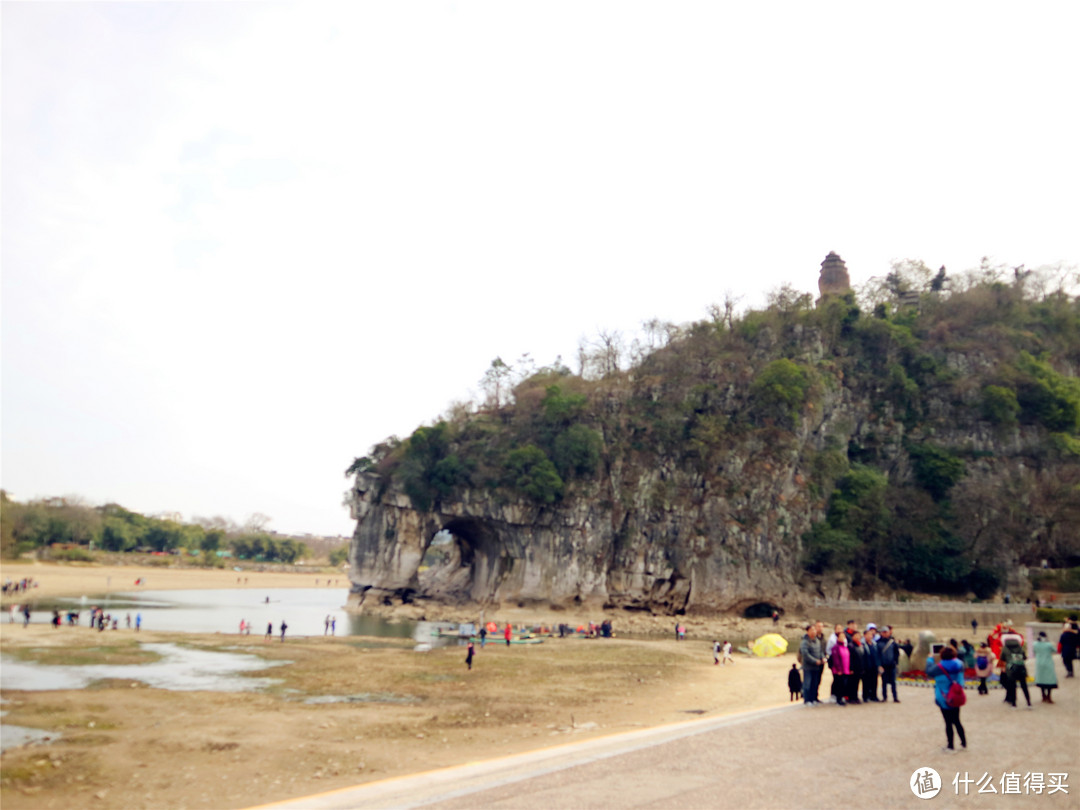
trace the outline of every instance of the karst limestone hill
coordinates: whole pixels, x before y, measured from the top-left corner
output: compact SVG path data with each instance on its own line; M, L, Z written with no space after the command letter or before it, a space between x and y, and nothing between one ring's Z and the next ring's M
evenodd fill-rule
M664 340L623 369L602 348L585 359L582 376L558 364L532 373L507 392L503 365L492 364L490 402L379 445L349 468L355 483L347 495L357 526L350 555L354 605L430 600L467 605L599 605L664 613L742 611L761 605L795 609L815 594L885 593L893 589L989 597L1005 587L1022 594L1024 565L1077 564L1080 551L1080 311L1070 273L984 267L951 279L913 262L898 267L882 283L852 294L841 258L832 253L822 264L819 300L786 287L773 295L767 309L737 316L728 308L714 308L712 319L668 331Z

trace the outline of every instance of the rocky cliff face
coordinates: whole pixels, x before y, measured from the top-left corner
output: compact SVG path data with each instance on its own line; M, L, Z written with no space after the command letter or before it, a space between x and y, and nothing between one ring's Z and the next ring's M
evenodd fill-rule
M601 480L581 486L556 505L541 506L525 498L508 499L505 491L469 489L420 513L397 483L372 473L359 473L349 494L353 518L358 521L350 558L355 604L377 604L429 599L452 603L608 606L664 613L742 611L755 604L793 608L815 593L843 594L846 578L806 578L799 565L801 536L826 505L820 494L813 495L803 472L804 453L818 450L831 423L844 421L852 411L842 392L830 396L830 408L804 423L797 437L758 436L729 450L718 464L719 473L708 476L667 459L645 465L637 458L616 458L604 471ZM440 530L453 535L448 555L435 567L420 571L425 553ZM855 431L864 420L846 419Z
M416 512L406 495L391 490L378 494L381 482L371 474L360 474L351 498L358 527L352 549L350 574L358 604L406 601L429 598L452 603L568 605L575 604L644 609L665 613L738 609L760 602L788 606L803 596L795 580L797 544L790 541L792 530L806 529L805 519L792 514L787 502L803 500L794 475L777 476L769 498L775 503L759 526L742 527L725 499L710 495L703 481L684 480L659 470L640 474L628 503L615 504L596 493L555 507L540 507L526 501L507 502L474 493L425 513ZM439 530L449 532L453 541L439 566L419 571L426 551ZM690 505L646 504L660 481L674 488L689 488Z

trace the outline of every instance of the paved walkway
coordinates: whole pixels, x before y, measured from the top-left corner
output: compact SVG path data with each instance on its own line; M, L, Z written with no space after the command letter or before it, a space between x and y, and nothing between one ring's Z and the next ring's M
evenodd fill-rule
M908 787L914 771L932 767L941 775L942 789L935 803L967 808L1080 808L1080 679L1062 680L1053 705L1041 704L1035 688L1033 711L1005 707L1001 690L980 697L971 690L962 714L970 750L950 755L942 752L945 728L929 688L900 687L901 703L806 707L788 704L750 713L709 718L580 742L490 761L459 766L268 805L276 810L329 810L393 808L548 810L555 808L771 808L927 807ZM1050 782L1065 782L1068 792L1050 792ZM1014 787L1008 774L1016 774L1016 793L1004 793ZM1042 776L1043 791L1034 792L1038 776ZM978 793L990 783L997 792ZM964 796L964 773L971 781Z

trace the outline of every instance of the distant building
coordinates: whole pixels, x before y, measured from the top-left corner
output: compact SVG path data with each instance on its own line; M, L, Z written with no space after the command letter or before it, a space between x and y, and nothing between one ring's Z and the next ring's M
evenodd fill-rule
M850 279L845 263L835 251L829 253L821 264L821 269L818 283L820 295L818 303L822 303L828 296L840 296L852 291Z

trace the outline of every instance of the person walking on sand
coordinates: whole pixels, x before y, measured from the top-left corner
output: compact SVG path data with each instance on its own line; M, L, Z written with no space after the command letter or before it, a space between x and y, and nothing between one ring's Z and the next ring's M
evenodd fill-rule
M935 703L940 709L945 722L947 745L943 750L948 753L954 753L954 727L959 737L961 748L967 749L965 731L960 721L960 705L951 700L950 695L954 683L960 686L960 696L963 697L964 677L964 666L957 658L955 648L946 645L940 654L941 662L935 661L933 653L927 658L926 675L935 679Z
M280 628L280 640L283 644L285 638L286 632L288 626L284 619L282 620Z
M1041 692L1042 702L1053 704L1052 695L1052 690L1058 687L1058 683L1053 658L1054 648L1048 640L1045 632L1040 632L1032 647L1035 659L1035 681Z
M136 632L139 632L141 628L142 618L141 613L137 613L135 621L135 628Z
M1007 633L1004 637L1004 642L999 666L1003 668L1001 678L1006 690L1005 702L1017 709L1017 686L1023 692L1029 711L1032 707L1027 682L1026 654L1023 648L1021 638L1017 635Z
M273 627L272 622L268 622L266 631L265 640L269 640L272 639L273 631Z
M332 637L336 635L336 617L331 617L330 626L330 634Z
M732 648L730 641L726 640L724 641L722 649L722 659L721 663L722 667L730 661L733 665L735 662L731 654Z
M475 651L474 643L470 640L467 645L467 653L465 661L467 667L471 672L472 666L472 662L474 657Z
M329 633L330 621L330 617L328 613L324 620L324 636L328 635Z
M714 640L713 645L713 649L714 665L718 665L720 662L720 654L721 646L719 640Z

